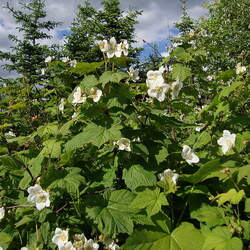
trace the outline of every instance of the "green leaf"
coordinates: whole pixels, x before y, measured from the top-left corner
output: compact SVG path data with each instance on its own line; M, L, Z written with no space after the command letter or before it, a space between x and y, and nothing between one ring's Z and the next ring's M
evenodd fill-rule
M199 221L206 224L206 225L210 227L210 228L218 225L222 225L225 223L224 216L224 211L223 209L218 207L213 207L205 204L201 204L203 205L199 208L192 211L191 212L191 218L197 219Z
M12 241L12 237L8 234L4 232L0 232L0 243L7 243Z
M100 84L101 82L103 87L104 86L109 82L113 82L118 83L122 80L128 78L128 74L122 71L115 72L109 71L104 72L99 78Z
M115 237L119 233L126 233L131 234L133 231L133 225L132 216L137 211L131 208L130 205L134 198L134 194L126 190L118 190L111 193L109 200L107 205L102 207L98 206L92 207L87 207L86 209L88 214L97 224L99 229L103 234ZM100 204L101 202L96 203ZM95 197L92 198L95 199Z
M17 103L15 104L8 107L8 108L12 110L16 110L21 109L19 110L23 109L26 109L27 105L26 103Z
M226 82L230 80L231 78L235 77L236 73L235 75L235 70L231 70L233 69L229 70L223 72L218 75L217 80L222 80Z
M178 80L183 81L185 80L192 75L191 70L190 68L185 66L181 64L175 64L173 67L172 73L172 77L175 79L180 79Z
M219 206L220 206L226 202L230 202L232 204L239 204L239 203L245 195L245 194L244 190L240 190L238 193L235 189L230 189L228 192L217 195L215 198L217 201Z
M160 118L158 110L151 109L152 113L150 116L153 120L157 121L158 124L157 125L164 127L164 126L173 127L180 127L184 128L193 127L197 127L197 124L191 124L185 123L174 118L175 117L171 117L161 116Z
M100 76L99 81L99 82L103 84L102 86L104 86L108 83L113 81L112 80L113 72L111 71L106 71Z
M65 149L66 151L70 151L75 149L80 148L86 144L91 143L96 146L99 147L103 145L105 143L109 141L113 141L117 140L121 137L121 133L120 131L122 127L121 125L117 124L115 124L110 128L99 126L93 123L89 123L84 129L83 132L82 132L74 137L69 141L65 144Z
M243 84L245 83L243 82L233 82L230 86L226 87L220 92L219 96L219 100L224 97L228 97L234 90Z
M203 236L192 224L184 222L172 232L172 234L155 230L156 231L149 231L145 230L141 231L136 231L130 236L122 247L125 250L132 250L130 249L137 250L201 250L204 240Z
M158 165L166 159L169 154L167 148L165 147L161 147L161 148L158 153L158 154L155 155L156 160Z
M175 56L178 61L184 62L188 62L193 60L192 56L188 53L186 52L184 48L180 47L178 47L174 49L171 56Z
M104 63L105 62L94 62L90 63L84 62L80 62L78 63L77 63L76 67L71 69L71 72L74 73L81 75L84 75L88 73L95 72L97 68L101 67Z
M158 213L161 209L161 206L166 205L168 205L168 202L164 194L165 193L160 192L160 190L161 189L157 188L153 190L147 189L145 191L141 192L138 193L136 197L133 201L131 205L134 208L141 209L146 208L146 209L148 216L151 216Z
M121 80L128 78L128 74L124 72L120 71L119 72L113 73L112 80L112 82L119 83L120 83Z
M56 135L58 131L58 124L54 123L49 123L43 126L40 126L37 130L35 134L37 134L41 137L45 136L46 135Z
M24 189L29 187L30 186L29 184L32 179L30 175L29 175L27 171L25 171L24 175L20 182L19 181L19 186L18 184L19 188L20 188Z
M86 180L85 179L81 174L81 169L79 168L72 168L71 167L70 172L61 173L59 176L58 171L51 172L52 175L57 175L55 176L51 176L50 178L54 179L50 184L48 187L48 189L59 188L66 189L68 193L75 194L79 192L79 189L80 185L85 184L86 184Z
M31 167L30 169L33 176L38 176L40 174L42 167L42 163L44 159L44 156L41 154L38 155L38 156L30 160L29 165Z
M109 96L108 95L107 106L108 108L117 107L125 108L127 106L131 103L132 96L129 87L126 85L112 84L111 90Z
M59 141L55 140L57 139L50 139L44 142L43 143L44 147L42 151L41 152L42 155L47 156L50 158L58 158L60 156L61 152L61 143L63 142Z
M209 232L205 234L205 242L201 250L242 250L243 248L242 241L238 238L235 237L231 238L232 234L231 233L227 227L216 227L216 228L211 231L213 232Z
M149 155L149 152L147 148L144 144L140 143L135 143L133 146L133 153L137 154L142 155L145 157L145 156Z
M250 240L250 226L249 221L241 220L240 222L241 226L243 229L243 239L248 240Z
M247 198L245 202L245 210L243 210L247 213L250 213L250 198Z
M198 171L191 175L180 177L184 180L190 182L194 184L196 184L203 181L208 178L210 174L223 168L223 167L221 164L219 159L215 159L208 162L201 167L200 168Z
M238 153L242 152L247 146L249 142L250 144L250 132L248 131L246 131L240 134L237 134L236 140L235 147Z
M58 132L62 135L66 135L70 133L70 127L74 124L74 120L72 120L74 119L70 120L64 124L62 125L64 126L61 126Z
M0 169L3 169L8 171L21 169L23 165L23 163L22 162L18 160L13 157L5 155L4 156L0 156Z
M42 237L45 242L46 243L47 243L50 233L50 226L49 222L44 222L43 224L42 222L40 229Z
M178 249L189 250L199 250L201 249L204 242L204 238L200 232L200 231L195 228L192 224L185 222L184 222L172 232L171 237L175 242L178 247Z
M129 63L133 62L134 60L134 59L127 57L124 56L120 57L114 57L109 60L111 61L109 62L114 63L115 66L123 68L127 68Z
M17 228L30 222L34 220L35 219L31 217L26 215L27 216L24 216L21 220L16 223L15 224L16 228Z
M193 147L195 149L201 148L206 145L211 141L211 136L208 132L204 131L198 136L198 137Z
M99 83L97 79L94 75L89 75L85 77L81 82L79 86L82 88L80 89L89 89L98 85Z
M123 178L128 188L129 188L133 191L135 191L137 187L148 186L154 186L156 183L156 179L155 175L151 172L144 169L142 166L138 165L132 165L128 170L126 169L123 170Z
M238 183L239 182L245 177L247 177L247 182L250 186L250 164L243 166L239 168L237 179Z

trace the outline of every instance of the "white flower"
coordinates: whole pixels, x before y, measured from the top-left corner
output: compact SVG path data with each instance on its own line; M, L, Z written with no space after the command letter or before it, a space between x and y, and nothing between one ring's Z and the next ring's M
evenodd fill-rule
M82 94L80 86L79 88L78 86L73 94L73 97L72 104L75 105L79 104L84 103L86 102L86 98L85 96L81 96Z
M58 247L62 247L63 246L67 243L68 243L68 232L67 230L63 230L59 228L56 228L55 233L55 234L52 239L52 242L56 244Z
M3 219L5 215L5 211L4 207L1 207L0 210L0 220L2 220Z
M192 165L192 163L198 163L199 161L199 157L195 154L194 154L192 149L189 146L185 145L183 147L182 154L181 154L183 159L186 160L189 165Z
M174 171L170 169L165 169L163 173L158 174L158 178L161 180L159 181L166 182L166 176L168 179L169 177L171 181L172 179L172 182L176 185L178 177L179 179L179 174L175 173Z
M72 116L72 119L76 118L78 115L75 111Z
M149 83L149 88L147 92L150 97L154 97L155 98L159 101L161 102L165 100L165 96L169 88L169 85L168 84L160 83L161 84L157 83L159 82Z
M92 239L87 240L84 244L84 249L91 250L98 250L99 248L99 244L95 243Z
M109 47L108 42L107 40L101 40L103 41L98 41L97 44L102 52L107 52L108 50L108 45Z
M26 247L23 247L19 250L30 250Z
M35 204L36 202L36 208L39 210L41 210L45 208L45 207L49 207L50 206L49 193L45 191L44 191L40 193L36 196Z
M164 66L160 66L158 71L162 73L162 74L166 71L166 67Z
M162 84L164 83L164 79L162 75L162 72L158 70L156 71L151 70L147 72L147 76L146 83L149 88L150 84L155 84L153 83Z
M153 71L151 70L147 72L147 76L146 83L149 88L148 91L147 90L149 96L152 97L156 98L157 100L161 102L164 101L166 92L168 91L169 87L169 85L165 83L164 84L164 79L162 75L162 68L160 68L160 70Z
M108 248L108 250L113 250L120 249L119 245L115 244L115 242L113 241L107 246Z
M8 132L4 134L6 137L16 137L16 135L11 131Z
M127 71L129 75L130 80L132 80L133 82L137 82L135 81L139 80L139 71L134 69L133 66L130 66L129 69L129 71Z
M70 63L70 67L71 67L75 68L77 64L77 61L75 60L71 60Z
M58 108L59 110L60 111L61 111L63 115L64 111L65 99L65 98L61 98L61 100Z
M27 190L29 194L27 198L28 201L34 203L38 194L43 191L43 190L39 184L35 184L35 185L28 188Z
M55 58L50 56L49 56L45 59L45 63L49 63Z
M202 70L205 72L209 71L208 70L208 67L206 66L202 66Z
M70 58L68 57L63 57L62 60L62 62L66 63L70 61Z
M68 241L70 242L65 243L64 245L59 247L59 250L75 250L77 249L73 246L72 242Z
M172 99L178 98L179 93L181 89L182 87L183 89L183 83L177 79L176 81L171 84L171 88L172 92L171 95L172 93Z
M222 150L223 154L226 154L227 150L228 151L235 146L236 134L231 134L228 130L224 130L223 132L223 136L217 140L217 142L221 147L222 145Z
M27 190L29 194L29 196L27 198L28 201L36 204L36 208L39 210L41 210L46 207L48 207L50 206L49 193L43 190L39 184L35 184L34 186L28 188Z
M204 128L205 124L196 124L199 126L194 129L196 130L194 131L199 132Z
M141 142L141 139L138 137L135 138L131 141L136 142Z
M128 51L129 45L127 41L128 40L124 40L124 41L118 44L116 49L115 54L116 57L120 57L122 54L122 52L124 56L127 56L128 55Z
M0 245L0 250L5 250L1 247Z
M95 88L91 88L89 97L93 99L94 102L98 102L100 99L102 95L102 91L99 89Z
M115 38L113 36L109 41L108 45L107 56L109 58L115 57L114 56L117 50L117 43Z
M236 66L236 74L240 74L245 72L246 71L246 67L241 65L241 63L238 63Z
M41 75L45 75L45 73L46 69L44 68L42 68L41 71Z
M210 75L208 77L207 75L207 80L210 81L212 81L214 77Z
M117 146L118 144L118 149L120 150L124 150L130 152L131 150L130 144L130 140L126 138L122 138L120 139L116 142L115 143Z

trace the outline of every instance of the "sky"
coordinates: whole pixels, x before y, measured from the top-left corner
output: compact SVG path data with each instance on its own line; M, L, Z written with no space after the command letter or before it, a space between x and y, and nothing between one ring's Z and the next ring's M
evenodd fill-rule
M145 47L145 50L142 56L144 57L150 53L150 47L142 41L144 40L150 44L155 43L159 46L159 50L162 55L166 57L167 53L165 47L167 43L167 38L178 35L177 34L174 28L174 23L179 21L181 16L181 4L179 0L120 0L122 9L126 10L130 8L139 10L143 10L143 14L138 19L139 23L135 26L137 45ZM53 37L53 39L47 43L51 44L52 43L63 45L65 39L65 35L69 33L70 26L77 12L77 6L83 3L83 0L45 0L46 4L47 18L50 20L63 22L63 23L50 33ZM9 51L12 44L11 43L8 38L8 34L13 34L20 36L19 32L16 29L16 25L12 16L8 13L7 9L3 8L7 1L15 8L18 8L18 0L4 0L0 0L0 51ZM189 0L187 4L188 12L191 17L196 18L206 14L205 9L201 6L209 0ZM98 9L101 8L101 0L90 0L91 5ZM0 68L0 77L9 77L14 76L14 73L9 73ZM29 0L20 0L23 2L27 2Z

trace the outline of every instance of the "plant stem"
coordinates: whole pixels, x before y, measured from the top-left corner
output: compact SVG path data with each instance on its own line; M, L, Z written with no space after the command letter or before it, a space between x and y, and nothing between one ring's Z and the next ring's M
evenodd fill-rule
M176 224L176 227L178 227L181 222L182 219L188 203L188 201L186 201L180 215Z

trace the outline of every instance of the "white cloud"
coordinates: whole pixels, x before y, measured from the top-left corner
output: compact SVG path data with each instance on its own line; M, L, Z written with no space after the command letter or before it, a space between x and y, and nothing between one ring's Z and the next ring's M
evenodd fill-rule
M139 18L139 24L136 25L136 37L139 46L143 46L143 40L150 43L162 40L166 40L169 36L172 36L171 29L173 28L174 22L178 21L181 15L180 2L172 0L157 0L153 1L137 0L120 0L123 9L128 9L129 7L133 7L133 9L144 10L143 14ZM56 1L46 0L47 19L62 22L62 24L55 29L49 32L54 38L50 41L43 41L42 43L51 44L56 43L63 46L64 41L63 37L58 37L58 32L69 29L77 12L77 6L84 2L81 0L58 0ZM11 45L11 44L8 38L8 34L13 34L19 37L22 35L16 30L15 21L6 8L0 8L0 50L8 51ZM201 6L201 4L206 0L193 0L188 3L190 15L195 18L205 13ZM97 0L93 1L90 1L93 6L98 9L101 7L102 0ZM19 8L18 0L6 0L15 8ZM3 76L3 72L0 70L0 76ZM26 2L29 0L22 0L22 2Z

